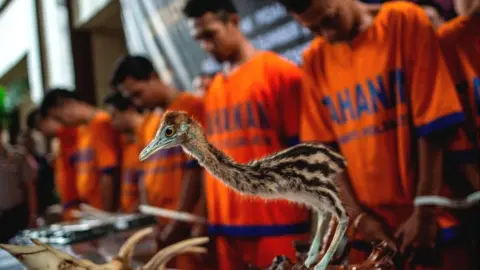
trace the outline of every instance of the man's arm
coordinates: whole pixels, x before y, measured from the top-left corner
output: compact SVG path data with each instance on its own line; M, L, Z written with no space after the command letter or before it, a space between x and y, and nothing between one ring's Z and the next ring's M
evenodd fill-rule
M199 167L186 168L184 174L180 196L177 208L178 211L191 213L192 212L202 196L203 190L203 168ZM169 223L164 229L161 233L160 240L165 244L169 244L178 241L182 236L182 232L184 232L186 223L179 221L174 220Z
M118 134L114 130L108 120L95 126L95 151L98 169L101 173L100 178L102 190L102 197L104 210L112 212L117 211L119 204L120 177L119 172L119 161L120 151Z
M36 175L36 165L34 161L29 159L28 153L24 153L22 158L21 165L21 175L22 183L25 193L28 206L28 210L29 220L28 222L29 226L35 226L36 219L38 216L38 209L36 191L35 187Z
M184 173L182 187L179 204L177 208L180 211L188 212L192 212L197 204L202 194L203 170L201 167L193 167L195 168L186 169Z
M30 179L32 180L26 182L25 185L25 189L26 189L29 213L29 226L34 226L37 218L38 216L38 211L37 198L36 194L35 189L34 179Z
M417 140L413 141L417 149L418 172L417 177L416 196L429 195L438 195L443 182L443 152L460 124L464 122L465 118L453 82L442 53L439 40L427 15L418 6L412 6L407 15L403 17L405 30L404 40L408 40L414 37L418 39L414 44L408 43L404 44L405 48L404 57L411 60L405 68L407 87L409 94L408 103ZM432 207L415 207L411 215L397 230L396 236L400 242L400 250L403 254L408 247L431 247L435 244L437 231L436 216Z
M441 139L429 137L422 137L417 140L418 154L418 182L416 192L416 196L435 195L439 195L443 182L443 158L444 154L441 141L451 137L449 133L445 133L445 137L441 137ZM418 247L434 247L437 233L436 215L434 206L416 206L410 218L400 227L396 233L396 237L400 239L400 252L405 252L409 246Z
M119 181L116 181L118 173L118 168L114 168L108 173L103 173L101 177L101 183L103 203L103 209L109 212L115 212L119 207L119 189L120 191Z
M347 172L338 173L336 180L339 186L341 196L350 219L350 223L353 228L354 232L358 232L362 237L363 240L367 242L378 241L386 241L390 248L396 250L396 245L392 235L388 231L385 225L371 213L364 209L358 200L356 195L350 182L349 176Z

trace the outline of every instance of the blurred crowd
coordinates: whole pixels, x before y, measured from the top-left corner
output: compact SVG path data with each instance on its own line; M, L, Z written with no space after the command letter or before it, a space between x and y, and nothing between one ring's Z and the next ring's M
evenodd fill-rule
M0 150L0 164L3 179L0 188L1 242L5 242L21 229L37 225L48 206L61 202L64 220L75 220L73 213L81 202L109 212L137 213L140 203L208 217L208 225L200 226L158 218L157 240L160 247L192 236L207 235L214 237L214 257L199 263L194 257L180 256L170 266L181 269L243 269L244 265L268 266L276 255L286 255L294 259L293 241L310 239L312 215L310 210L283 200L267 201L253 197L242 197L205 172L197 162L177 148L160 151L142 163L138 159L139 153L154 137L165 110L185 111L201 123L210 142L238 162L247 162L302 142L321 142L340 152L347 159L348 169L336 179L355 233L349 237L359 243L386 241L403 256L397 269L477 269L479 217L478 208L457 211L415 204L415 197L434 194L459 199L480 189L480 0L453 0L454 10L445 9L442 1L279 0L296 19L316 36L305 52L301 68L272 52L257 50L242 33L239 26L239 17L233 4L226 0L188 0L183 13L192 21L193 38L225 68L217 74L198 74L193 91L182 91L162 81L149 59L139 55L127 55L119 59L112 71L110 92L101 109L85 102L72 89L49 89L41 105L28 116L28 129L21 134L20 147L3 145ZM60 141L60 152L52 158L36 154L31 133L35 130ZM368 253L354 248L348 257L351 263L364 261Z

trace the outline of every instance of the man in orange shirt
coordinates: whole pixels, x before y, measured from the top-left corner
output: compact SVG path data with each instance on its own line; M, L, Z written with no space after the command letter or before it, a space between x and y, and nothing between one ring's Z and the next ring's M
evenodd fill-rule
M480 190L480 86L480 13L480 0L457 0L453 2L459 16L448 22L438 29L439 40L449 69L457 88L457 92L461 102L467 119L466 124L457 134L457 140L449 147L446 158L448 163L450 164L446 178L450 185L458 185L459 181L463 176L469 181L470 185L466 185L458 192L462 197L474 191ZM464 211L463 217L473 232L471 243L478 243L479 227L478 208L471 211ZM478 261L478 248L471 252L471 259ZM477 239L472 239L476 235Z
M65 127L59 122L50 117L43 117L38 110L34 117L28 125L32 128L39 130L44 136L50 139L54 138L58 138L59 142L59 150L56 154L54 165L55 188L60 198L64 211L63 217L66 221L72 219L71 210L77 209L81 202L76 187L76 176L74 167L71 161L76 150L77 136L77 128L73 127Z
M93 106L80 100L74 92L62 89L52 89L45 96L41 106L41 113L45 116L50 116L57 120L66 126L73 127L78 127L78 135L76 152L72 159L75 165L76 179L76 186L81 200L94 207L108 211L115 211L117 207L117 198L114 194L118 194L119 139L111 124L111 117L105 112L97 109Z
M154 109L185 111L201 122L203 122L203 103L201 99L189 93L182 92L168 85L159 78L150 60L140 56L126 56L120 60L112 76L112 87L119 90L139 108L153 110L146 118L137 138L142 149L154 138L163 115ZM154 206L188 212L193 212L201 194L202 170L198 163L183 153L182 149L179 147L158 152L143 163L143 182L146 189L148 203ZM163 219L159 220L161 231L157 236L161 245L169 244L188 237L190 233L190 227L183 223L174 221L168 223ZM196 264L188 257L183 256L175 261L173 267L184 269L194 269Z
M145 119L136 107L132 104L130 100L124 97L118 92L114 92L107 96L104 102L108 111L112 117L112 125L118 132L122 134L121 143L122 152L121 163L121 178L120 209L127 213L136 211L140 202L140 198L139 179L141 171L138 157L141 150L136 137L136 132L140 127Z
M210 142L237 161L244 162L259 158L293 145L298 142L301 82L302 74L300 69L292 63L274 53L256 50L239 28L239 16L231 1L193 0L187 2L184 12L193 22L194 37L206 51L214 57L218 62L230 65L230 69L221 72L214 77L204 99L206 115L206 133ZM275 255L286 255L294 261L293 240L305 239L309 230L309 211L304 207L281 200L273 202L253 197L244 197L228 188L209 174L206 174L206 196L209 225L209 234L216 237L218 269L244 269L247 264L261 266L270 265Z
M294 17L318 36L306 51L304 57L306 87L303 99L301 136L303 141L317 141L337 145L347 160L348 172L339 177L344 200L354 225L358 225L359 237L365 241L386 240L393 247L397 242L400 253L408 257L410 249L415 251L413 261L417 264L425 264L416 259L431 259L430 264L448 269L458 268L467 269L467 254L463 247L456 248L455 241L459 238L456 221L451 215L434 207L414 206L415 196L438 195L442 186L443 148L447 145L459 126L465 119L433 28L427 15L419 6L402 1L386 2L375 16L370 13L366 5L356 1L326 0L281 0ZM443 257L427 256L434 245Z
M480 63L479 59L480 55L480 0L459 0L454 1L457 12L459 16L445 24L437 31L447 64L457 87L457 92L461 101L467 117L467 125L458 134L458 140L451 146L447 157L450 162L461 162L460 167L470 182L474 189L479 190L480 188L479 164L480 126Z

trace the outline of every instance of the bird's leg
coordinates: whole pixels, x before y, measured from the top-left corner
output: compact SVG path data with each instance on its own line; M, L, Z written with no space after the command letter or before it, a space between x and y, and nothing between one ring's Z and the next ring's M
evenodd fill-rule
M329 219L330 219L330 215L322 211L317 210L317 228L308 252L308 256L305 262L305 266L309 267L315 263L316 262L319 251L322 244L322 237L324 230L325 232L324 224L328 223Z
M322 232L323 237L321 245L320 253L325 253L328 246L329 241L331 238L334 229L336 225L336 221L332 217L331 213L327 212L325 214L325 218L323 223Z
M329 247L320 262L316 265L314 269L317 270L325 270L327 267L332 258L342 239L344 235L348 225L348 217L344 217L340 218L335 232L332 240Z

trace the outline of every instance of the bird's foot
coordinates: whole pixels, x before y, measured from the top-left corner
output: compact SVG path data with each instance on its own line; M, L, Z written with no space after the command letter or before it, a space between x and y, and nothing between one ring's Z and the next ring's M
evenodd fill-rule
M309 267L313 265L317 260L318 255L320 247L320 241L319 241L316 239L313 241L308 252L308 256L305 262L305 266Z
M314 270L326 270L329 263L329 261L327 260L322 259L314 268Z
M304 263L304 265L308 268L310 268L317 260L317 255L319 254L311 254L309 253L307 258Z

